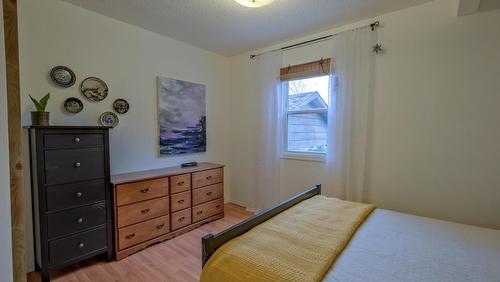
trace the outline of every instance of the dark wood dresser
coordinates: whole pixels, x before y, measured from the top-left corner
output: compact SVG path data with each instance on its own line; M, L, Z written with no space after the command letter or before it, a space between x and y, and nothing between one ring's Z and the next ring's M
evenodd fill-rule
M186 168L174 167L122 174L112 176L112 182L114 187L115 241L116 260L119 260L152 244L160 242L182 234L211 221L222 218L224 214L224 182L223 165L208 163L201 163L197 166Z
M100 254L107 254L107 258L111 261L113 255L112 202L110 182L108 128L102 127L85 127L50 126L46 127L29 127L31 159L32 190L36 263L42 274L42 281L49 281L49 270L63 267Z

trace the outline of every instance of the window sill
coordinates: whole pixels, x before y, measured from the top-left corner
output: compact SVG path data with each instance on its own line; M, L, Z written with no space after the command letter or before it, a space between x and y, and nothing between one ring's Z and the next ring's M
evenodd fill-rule
M304 161L321 162L325 162L326 158L326 154L314 154L300 153L284 152L286 153L282 153L281 158L283 159L287 159Z

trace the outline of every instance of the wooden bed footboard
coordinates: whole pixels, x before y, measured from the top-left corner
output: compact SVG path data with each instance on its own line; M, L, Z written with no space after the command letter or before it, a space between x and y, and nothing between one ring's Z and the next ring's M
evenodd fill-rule
M316 195L321 194L321 184L318 184L314 187L309 189L282 202L253 216L252 217L217 234L208 234L202 238L202 265L204 266L213 253L226 242L246 232L252 228L264 222L278 214L299 203Z

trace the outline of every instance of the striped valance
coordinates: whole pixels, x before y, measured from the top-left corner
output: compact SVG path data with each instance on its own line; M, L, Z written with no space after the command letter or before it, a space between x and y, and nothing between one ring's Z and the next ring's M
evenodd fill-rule
M280 79L283 81L302 79L330 74L330 70L331 58L326 58L328 59L323 59L298 65L289 66L280 69Z

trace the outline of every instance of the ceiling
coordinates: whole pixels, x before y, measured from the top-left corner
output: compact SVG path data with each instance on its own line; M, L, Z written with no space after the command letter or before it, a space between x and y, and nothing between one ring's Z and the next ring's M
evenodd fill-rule
M276 0L268 6L257 8L250 8L244 7L232 0L63 0L73 4L122 21L199 47L226 56L231 56L254 50L303 35L322 31L338 25L376 16L423 3L430 0Z

